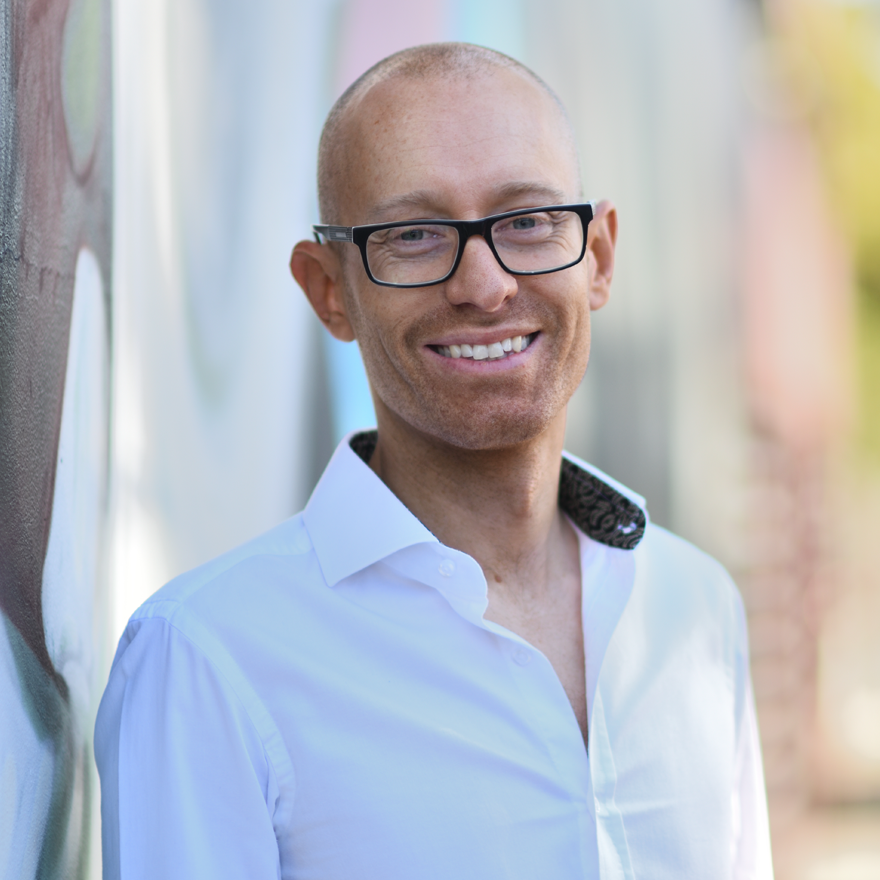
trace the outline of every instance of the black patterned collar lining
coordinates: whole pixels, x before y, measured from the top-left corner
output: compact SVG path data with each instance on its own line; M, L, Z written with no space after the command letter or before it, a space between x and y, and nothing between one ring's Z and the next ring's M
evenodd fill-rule
M561 467L559 498L560 507L585 534L597 541L612 547L629 550L634 549L644 536L646 518L642 509L628 498L592 474L582 469L567 459L563 459ZM350 441L351 448L365 463L369 463L376 446L378 435L376 430L357 433Z

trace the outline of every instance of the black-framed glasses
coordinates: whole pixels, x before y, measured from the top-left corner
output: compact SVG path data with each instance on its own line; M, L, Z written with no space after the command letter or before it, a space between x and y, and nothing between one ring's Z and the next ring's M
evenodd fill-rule
M312 227L318 241L321 237L331 242L351 242L359 247L368 278L378 285L401 288L423 287L441 283L451 277L459 265L468 239L474 235L482 236L503 269L512 275L541 275L566 269L580 262L585 255L588 226L594 215L594 201L581 204L561 205L516 210L471 221L447 220L414 220L348 227L316 224Z

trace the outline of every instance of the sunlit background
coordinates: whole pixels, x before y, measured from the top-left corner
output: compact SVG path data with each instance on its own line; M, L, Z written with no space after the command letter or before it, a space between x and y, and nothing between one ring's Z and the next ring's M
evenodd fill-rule
M323 334L285 269L290 247L316 219L315 154L320 125L333 100L367 66L396 49L422 42L456 38L494 47L529 64L563 97L577 130L588 197L612 198L620 210L621 234L613 301L596 319L592 365L571 410L568 446L646 496L653 517L719 557L734 573L748 606L778 877L815 880L880 878L880 122L880 5L808 0L544 0L461 0L215 3L208 0L169 0L116 6L116 205L111 583L116 634L133 608L167 578L258 532L302 506L336 440L373 417L356 346L336 343Z
M374 419L357 347L334 342L323 332L287 271L290 248L316 221L315 163L320 124L336 97L369 65L399 48L439 40L466 40L499 49L528 64L560 94L577 128L587 198L611 198L621 215L618 265L611 303L595 319L591 367L570 408L567 447L646 496L651 516L718 557L732 572L746 600L778 880L879 880L880 865L880 3L813 0L362 0L56 0L66 14L61 76L72 175L88 175L100 115L96 45L112 46L112 263L83 246L77 259L51 530L43 574L42 604L47 655L69 688L77 743L87 743L115 644L131 611L169 578L253 536L301 508L340 437ZM93 778L76 781L61 832L56 877L100 876L97 780ZM26 791L31 752L17 746L0 768L0 876L24 840L14 791ZM0 698L18 693L20 672L1 655Z

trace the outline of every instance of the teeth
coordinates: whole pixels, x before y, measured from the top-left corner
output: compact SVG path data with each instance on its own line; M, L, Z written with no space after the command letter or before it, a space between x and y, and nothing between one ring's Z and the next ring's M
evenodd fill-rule
M527 336L516 336L486 345L455 344L447 346L438 346L437 351L443 356L455 359L464 358L471 358L475 360L490 360L504 358L510 353L518 353L525 350L533 339L535 334Z

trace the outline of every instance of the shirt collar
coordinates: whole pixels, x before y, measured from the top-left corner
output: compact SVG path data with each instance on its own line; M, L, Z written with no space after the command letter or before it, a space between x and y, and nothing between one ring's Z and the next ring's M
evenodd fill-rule
M325 579L330 586L406 547L428 542L439 543L436 537L414 516L367 465L377 442L378 433L374 430L347 435L340 443L306 505L303 517ZM565 453L562 463L559 496L560 507L584 533L598 542L626 550L634 549L643 537L647 522L644 499L585 462Z

